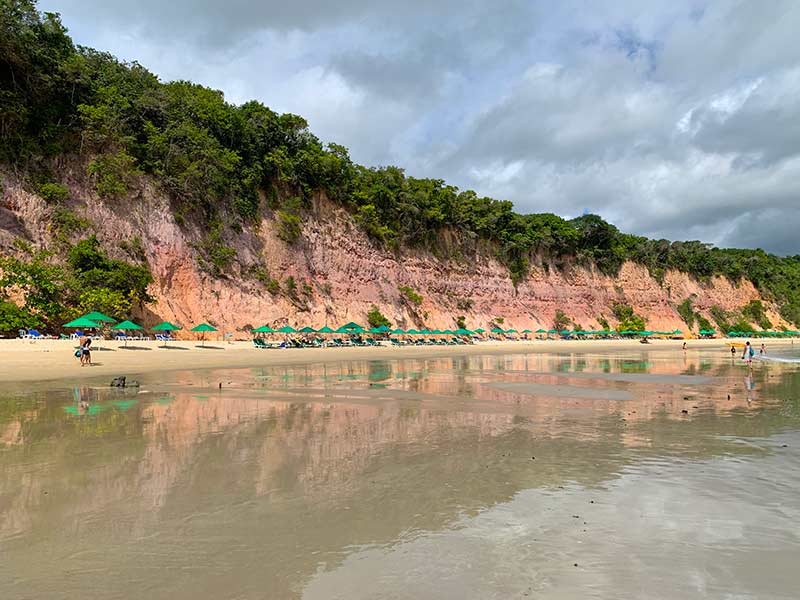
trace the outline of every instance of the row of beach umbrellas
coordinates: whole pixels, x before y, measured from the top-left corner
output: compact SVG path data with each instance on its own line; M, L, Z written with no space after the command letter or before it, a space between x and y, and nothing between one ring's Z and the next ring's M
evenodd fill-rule
M78 318L63 325L63 327L68 328L80 329L87 328L99 328L114 323L116 324L110 326L110 330L121 331L138 331L146 329L142 326L129 320L127 320L117 323L115 319L100 312L95 311L86 314ZM168 321L164 321L149 329L152 331L163 331L168 332L180 330L182 328ZM217 329L208 323L202 323L191 328L190 331L204 333L217 331ZM203 346L205 341L205 337L203 334L202 340Z

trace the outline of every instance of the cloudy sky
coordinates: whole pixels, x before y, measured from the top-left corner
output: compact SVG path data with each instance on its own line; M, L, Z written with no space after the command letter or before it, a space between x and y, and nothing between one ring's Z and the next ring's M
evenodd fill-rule
M501 2L458 0L383 2L376 0L166 0L40 0L40 9L59 12L76 41L143 64L164 80L189 79L223 90L228 100L237 103L256 98L277 111L303 115L319 138L347 145L355 161L369 165L398 164L411 175L440 177L464 189L512 201L521 212L552 212L569 217L594 211L627 231L650 236L701 240L725 246L761 247L779 253L800 253L800 40L800 2L793 0L748 1L638 0L508 0Z

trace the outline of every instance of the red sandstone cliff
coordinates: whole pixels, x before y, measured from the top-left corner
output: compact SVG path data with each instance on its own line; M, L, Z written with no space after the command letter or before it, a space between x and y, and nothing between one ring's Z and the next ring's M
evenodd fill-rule
M91 222L91 228L111 256L124 257L120 243L138 236L155 279L151 292L157 300L138 316L147 322L164 319L186 324L207 320L229 331L251 325L336 325L352 320L363 322L372 303L399 327L454 328L456 316L464 315L468 327L488 327L492 320L502 316L505 328L551 328L556 309L560 309L583 328L597 328L600 315L614 325L611 307L616 301L628 304L646 319L649 329L687 329L674 307L691 296L697 310L707 315L711 305L734 311L760 295L751 283L743 281L735 285L720 276L704 284L680 272L668 272L661 284L640 265L626 262L616 279L582 267L569 267L561 271L534 266L526 279L514 287L504 266L486 249L460 260L437 258L428 252L407 250L397 253L375 246L343 209L320 196L305 217L301 238L290 246L275 235L275 221L268 213L256 227L225 234L225 243L236 250L236 258L223 276L213 276L201 267L196 246L206 233L190 224L178 225L165 195L143 178L137 192L121 200L100 200L87 184L80 168L64 164L59 177L70 185L69 210ZM39 197L26 191L14 176L5 174L0 207L0 254L13 253L13 239L22 238L38 248L57 248L51 220L54 209ZM282 291L273 295L251 273L257 266L282 283ZM397 289L408 285L424 298L420 306L410 306ZM291 275L298 284L294 297L287 293L285 281ZM776 325L783 322L770 306L769 316Z

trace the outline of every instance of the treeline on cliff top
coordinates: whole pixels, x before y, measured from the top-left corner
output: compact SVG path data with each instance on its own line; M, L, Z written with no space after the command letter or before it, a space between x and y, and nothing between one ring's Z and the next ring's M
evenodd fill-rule
M297 115L278 114L256 101L237 106L225 102L222 92L184 81L164 83L137 63L122 63L109 54L74 45L56 14L38 12L34 0L0 0L0 161L24 168L41 193L59 195L57 175L47 173L48 158L78 152L90 158L88 169L99 195L123 197L136 174L149 174L172 196L177 217L192 214L238 227L254 220L261 209L260 192L265 193L271 208L277 209L283 225L297 233L303 207L318 190L345 206L369 235L388 246L433 246L440 232L446 229L456 232L463 243L489 241L517 284L527 273L533 255L591 263L606 274L615 274L626 259L644 264L657 279L673 268L702 279L717 275L750 279L766 297L779 303L783 317L800 325L800 256L780 257L757 250L718 249L697 241L673 242L626 234L594 214L567 220L552 214L515 214L512 204L457 189L441 180L412 178L395 166L371 168L352 163L344 146L322 143L309 131L306 121Z

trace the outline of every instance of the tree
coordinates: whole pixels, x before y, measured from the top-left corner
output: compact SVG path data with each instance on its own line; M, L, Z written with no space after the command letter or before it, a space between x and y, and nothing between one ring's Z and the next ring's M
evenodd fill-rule
M554 317L553 324L553 328L557 331L567 330L565 329L569 327L571 320L561 309L557 309Z
M387 327L391 327L391 322L383 315L375 304L373 304L367 314L367 319L370 327L375 328L383 326Z
M644 318L634 313L633 307L620 303L615 303L612 308L614 315L618 319L617 331L644 331L646 324Z
M27 310L11 302L4 301L0 301L0 333L7 335L16 335L18 331L22 329L37 328L42 327L44 323L40 317L31 313Z

